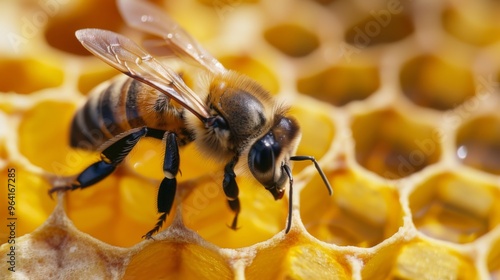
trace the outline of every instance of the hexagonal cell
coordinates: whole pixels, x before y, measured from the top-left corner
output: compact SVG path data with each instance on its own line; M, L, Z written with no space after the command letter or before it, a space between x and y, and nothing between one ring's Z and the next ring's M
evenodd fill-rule
M12 92L26 94L47 88L59 87L63 82L64 77L64 73L61 69L48 64L40 60L27 58L23 59L18 59L2 58L0 61L0 74L2 78L0 81L0 92Z
M367 261L365 267L362 272L363 279L479 279L478 274L473 261L460 254L452 249L428 242L415 240L405 244L390 245L375 254L373 259ZM381 256L387 257L389 259L383 262Z
M68 216L79 230L111 245L126 247L131 246L141 241L143 235L153 228L158 219L156 204L156 200L159 183L146 179L130 176L120 176L120 172L117 172L98 183L81 191L68 192L66 199L66 211ZM171 224L176 211L174 206L163 228L167 228Z
M15 274L21 274L28 279L51 279L55 278L70 279L89 279L93 278L106 279L112 279L120 275L129 257L126 251L121 248L108 245L89 237L88 235L75 229L64 214L62 207L58 207L45 223L38 229L28 234L16 237L15 250L17 264L22 261L23 265L15 267ZM0 252L3 256L8 253L10 244L3 244L0 248ZM2 270L7 271L7 266L3 265L9 263L3 262L0 266Z
M500 201L500 193L495 185L491 185L488 183L482 182L477 178L473 179L460 175L447 173L434 176L430 178L418 186L411 194L409 198L410 207L413 215L413 220L416 227L419 231L431 237L457 243L467 243L475 240L488 232L500 223L500 206L497 201Z
M142 247L140 251L133 255L122 279L235 279L233 273L227 261L219 254L214 250L192 243L181 240L177 242L173 241L163 241L153 242Z
M433 55L422 55L412 59L404 64L400 73L400 83L404 95L417 105L438 110L448 110L456 107L475 95L475 87L473 75L470 69L470 65L461 65L460 62L464 59L458 57L453 61L448 61L441 57Z
M25 113L19 126L19 150L25 156L34 164L42 168L48 172L60 175L73 175L78 173L99 158L97 153L92 153L85 151L72 149L69 145L69 133L71 121L77 107L73 103L52 101L42 101L29 110ZM42 127L42 133L39 131Z
M364 167L374 172L383 177L390 179L396 179L405 177L417 172L439 160L441 153L441 149L439 139L435 139L437 136L432 127L418 123L392 110L384 110L362 115L356 116L351 125L355 146L356 160Z
M486 172L494 174L500 174L500 131L498 128L500 125L500 118L493 116L483 116L474 119L463 125L458 130L456 138L456 144L457 150L456 152L457 158L467 165Z
M272 244L272 246L259 250L250 266L246 270L245 279L351 279L352 276L342 254L326 248L321 245L308 242L297 236L293 236L277 244Z
M229 208L222 186L223 172L217 172L200 180L193 182L187 182L184 191L189 189L189 193L183 200L181 205L183 222L189 228L195 231L206 240L223 248L238 248L248 246L267 240L285 228L288 211L288 202L285 198L275 201L270 193L254 179L242 176L237 176L237 181L239 188L239 197L241 208L237 223L238 230L229 229L235 215Z
M300 210L302 221L307 231L320 240L326 242L344 246L372 247L385 240L397 232L403 221L403 214L397 192L389 187L375 184L366 178L347 170L343 170L326 174L335 191L332 197L328 196L323 183L317 174L312 181L307 184L300 194Z
M228 69L234 70L244 74L254 79L259 83L267 90L273 94L276 94L280 89L278 79L271 69L269 69L267 65L265 65L258 61L248 56L224 56L218 60Z
M490 246L487 258L487 262L488 270L490 274L490 279L500 279L500 238L498 238L493 242L492 246Z
M368 97L379 88L380 84L379 70L377 66L368 64L357 64L353 62L345 65L337 65L315 74L298 79L297 84L298 91L337 106L342 106L352 101L358 100L362 100Z
M399 41L409 36L414 32L414 28L411 16L407 13L403 12L405 8L400 2L392 1L388 1L386 6L380 7L380 10L371 10L370 15L359 22L348 28L345 34L345 38L346 42L361 50L365 48L381 44L386 44Z
M74 35L75 31L84 28L100 28L114 31L118 31L119 27L123 25L123 21L118 12L115 1L102 1L92 0L90 1L80 1L76 7L72 5L66 5L62 2L54 1L56 3L52 9L44 34L48 44L52 47L72 54L83 55L92 55L85 49L84 49Z
M319 47L319 40L315 34L300 26L293 24L283 24L267 29L264 33L264 37L267 42L286 55L293 57L301 57L309 54Z
M319 161L323 156L330 148L334 140L336 129L332 119L327 109L323 109L314 103L307 100L296 100L290 110L290 114L298 121L302 133L302 137L296 152L297 155L302 155L313 156ZM310 162L302 162L298 161L293 163L293 173L296 174L311 164Z
M497 15L500 7L491 1L484 1L482 2L475 2L463 3L457 7L451 7L444 10L441 18L444 29L450 34L461 41L478 46L482 46L496 42L500 37L500 29L498 28Z

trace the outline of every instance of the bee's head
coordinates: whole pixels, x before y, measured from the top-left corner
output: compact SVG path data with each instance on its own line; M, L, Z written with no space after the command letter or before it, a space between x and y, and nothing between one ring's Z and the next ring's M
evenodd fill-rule
M248 166L253 175L266 189L270 191L276 200L282 198L285 190L285 184L288 177L283 166L288 166L291 154L294 152L300 138L300 132L299 127L295 119L282 116L276 118L275 123L268 132L251 146L248 156Z

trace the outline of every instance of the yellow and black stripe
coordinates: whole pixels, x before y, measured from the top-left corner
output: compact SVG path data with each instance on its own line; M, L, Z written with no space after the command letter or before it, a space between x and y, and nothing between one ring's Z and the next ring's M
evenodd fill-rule
M184 108L172 102L168 96L136 80L123 76L121 76L101 86L90 94L89 98L83 107L79 109L73 119L71 129L70 146L92 150L98 150L101 145L116 136L135 128L147 127L163 131L172 131L179 137L179 144L183 145L194 140L194 134L186 129L184 122Z

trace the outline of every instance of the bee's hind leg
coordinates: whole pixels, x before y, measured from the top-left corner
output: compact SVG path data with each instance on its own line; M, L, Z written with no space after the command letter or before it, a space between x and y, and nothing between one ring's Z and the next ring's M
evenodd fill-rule
M153 234L159 231L166 219L168 214L169 214L173 204L176 192L176 176L179 170L180 159L179 154L177 139L175 134L170 132L165 132L163 138L166 147L164 160L163 169L165 176L160 185L157 198L157 208L159 213L161 214L155 227L144 235L142 238L151 239Z
M236 176L234 172L234 167L236 164L238 159L239 158L235 157L225 166L224 171L223 189L227 199L228 204L230 208L235 214L235 216L230 227L231 229L236 230L237 228L237 221L240 210L241 210L239 198L238 197L239 193L239 189L235 179Z
M141 138L147 134L148 130L145 126L121 138L104 149L100 154L101 160L89 166L77 176L74 182L66 186L56 186L49 190L50 195L55 192L81 189L91 186L102 180L112 173L116 168L117 165L121 163Z

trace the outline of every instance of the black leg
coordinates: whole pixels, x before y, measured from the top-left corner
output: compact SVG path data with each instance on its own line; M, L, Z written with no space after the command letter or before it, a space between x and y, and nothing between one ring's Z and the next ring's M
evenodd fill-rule
M93 185L110 175L123 160L142 137L145 136L148 131L147 127L144 127L123 137L110 145L101 152L101 160L89 166L76 178L75 182L67 186L61 186L55 187L49 190L49 194L58 191L65 191L85 188Z
M237 221L238 215L240 211L240 202L238 197L239 191L235 178L236 176L234 172L234 168L239 158L235 157L225 166L224 170L223 189L225 193L230 209L235 213L235 216L230 227L234 230L238 229L237 228Z
M177 139L175 133L166 132L163 138L165 142L165 154L163 166L163 169L165 176L160 185L157 198L157 208L159 213L161 214L155 227L144 235L142 238L151 239L153 234L159 231L171 210L174 201L176 190L176 176L179 170L180 160Z

